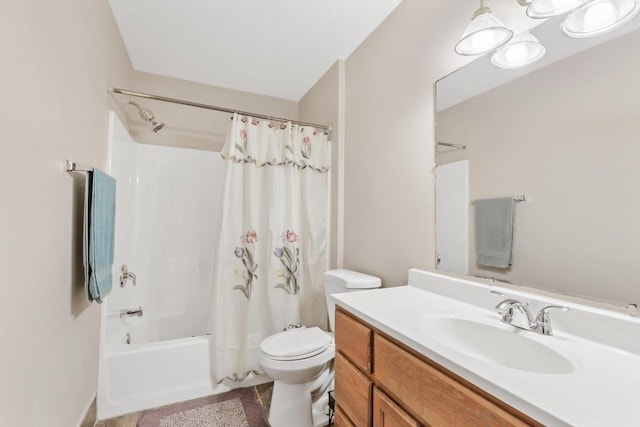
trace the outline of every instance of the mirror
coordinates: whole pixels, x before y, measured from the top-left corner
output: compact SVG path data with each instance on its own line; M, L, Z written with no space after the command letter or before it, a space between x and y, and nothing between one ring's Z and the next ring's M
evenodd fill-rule
M436 194L437 205L451 193L465 194L463 202L445 210L436 209L438 268L472 276L490 277L520 285L616 304L640 303L640 95L640 18L640 14L625 26L607 35L588 39L569 39L560 33L561 17L548 20L531 31L547 48L547 55L542 61L519 70L501 70L491 65L489 56L482 57L436 83L436 117L437 141L451 145L437 145ZM512 265L506 269L480 266L476 259L473 200L526 194L526 201L515 204ZM446 167L462 161L467 163L468 180L458 179L452 187L444 176L451 173ZM447 228L454 233L465 227L462 241L449 240ZM466 263L450 262L450 256L462 258ZM460 221L451 226L451 217L461 217Z

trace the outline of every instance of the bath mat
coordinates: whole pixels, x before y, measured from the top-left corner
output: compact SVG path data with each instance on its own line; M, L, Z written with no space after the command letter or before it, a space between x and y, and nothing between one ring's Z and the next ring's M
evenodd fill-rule
M252 387L232 390L228 392L170 405L152 410L143 415L137 423L137 427L268 427L265 411L261 405L253 388Z

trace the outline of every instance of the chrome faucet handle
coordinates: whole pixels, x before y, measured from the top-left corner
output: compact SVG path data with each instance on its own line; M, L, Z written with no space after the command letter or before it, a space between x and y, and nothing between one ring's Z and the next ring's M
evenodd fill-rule
M502 301L497 304L494 308L500 311L501 312L509 305L515 302L517 302L517 300L508 297L502 293L501 292L492 290L491 293L499 296L502 297Z
M514 309L518 308L521 312L525 314L529 329L533 329L537 327L537 322L533 317L528 307L529 303L528 301L524 302L516 301L509 304L508 311L513 314Z
M498 291L490 291L491 293L502 297L504 299L494 307L501 312L507 308L512 305L522 305L528 308L529 304L529 301L522 302L513 298L510 298Z
M566 312L569 311L569 307L554 305L549 305L542 308L538 313L536 317L536 328L541 334L546 335L554 335L551 327L549 314L549 310L556 309Z
M137 279L135 274L131 272L128 271L128 267L126 265L122 265L119 280L121 287L125 287L126 282L128 279L132 279L132 282L135 287L136 285L136 281Z
M535 327L535 322L528 308L529 304L529 300L524 302L508 297L497 291L491 291L491 293L501 296L504 299L494 307L502 316L502 322L509 324L511 324L513 318L514 310L518 309L526 315L528 324L530 328Z
M504 300L503 300L496 305L495 308L496 309L500 312L504 311L506 309L513 308L513 306L521 305L525 306L527 305L515 299L508 298Z

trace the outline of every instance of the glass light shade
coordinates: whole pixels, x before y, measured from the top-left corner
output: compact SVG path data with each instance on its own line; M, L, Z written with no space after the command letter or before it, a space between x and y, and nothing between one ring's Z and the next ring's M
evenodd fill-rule
M542 19L563 14L568 12L586 3L589 0L532 0L527 9L527 15L532 18L538 19Z
M585 38L599 35L615 29L623 25L635 16L640 9L640 3L636 0L591 0L586 3L569 14L562 25L562 32L569 37L578 38Z
M455 47L455 52L461 55L469 56L482 54L491 51L504 45L512 38L513 33L510 29L506 28L502 22L493 16L488 8L481 8L476 13L471 23L464 32L460 40Z
M491 58L492 65L504 69L513 69L523 67L533 63L543 58L546 53L546 48L540 43L536 37L526 32L514 38L506 45L493 54Z

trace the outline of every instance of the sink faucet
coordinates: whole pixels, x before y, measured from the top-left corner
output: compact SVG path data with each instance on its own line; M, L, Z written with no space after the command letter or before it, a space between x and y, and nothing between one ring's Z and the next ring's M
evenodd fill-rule
M541 309L534 318L531 313L528 307L528 303L524 303L515 299L507 297L499 292L491 291L493 293L502 296L503 300L495 306L501 315L501 321L516 327L538 333L544 335L553 335L550 321L549 312L552 309L558 309L566 312L570 309L564 306L550 305L546 306ZM512 323L513 317L517 309L526 315L528 329Z
M120 311L120 318L131 317L142 317L143 315L143 308L141 307L136 308L138 309L124 309Z

